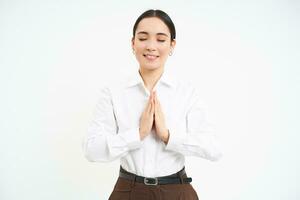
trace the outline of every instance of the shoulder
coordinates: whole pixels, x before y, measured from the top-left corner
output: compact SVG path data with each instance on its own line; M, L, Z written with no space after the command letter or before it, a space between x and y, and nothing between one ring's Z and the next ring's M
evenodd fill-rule
M106 84L99 87L98 92L100 96L103 96L111 98L113 96L120 94L125 90L127 85L130 80L130 76L128 76L121 79L116 79L108 81Z
M189 107L198 106L205 107L206 103L205 104L205 99L203 95L204 95L201 91L201 87L197 81L186 78L179 78L181 79L177 79L177 85L176 89L180 98L184 98L186 103Z
M183 77L180 78L176 77L176 89L183 93L187 96L191 96L189 97L196 95L198 92L198 88L196 83L190 79Z

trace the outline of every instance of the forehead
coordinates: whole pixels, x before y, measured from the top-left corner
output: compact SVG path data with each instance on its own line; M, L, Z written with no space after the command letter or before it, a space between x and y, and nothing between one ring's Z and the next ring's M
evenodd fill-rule
M160 19L156 17L151 17L149 18L145 18L140 21L137 27L136 32L137 33L142 32L146 32L150 34L164 33L170 36L170 32L166 24Z

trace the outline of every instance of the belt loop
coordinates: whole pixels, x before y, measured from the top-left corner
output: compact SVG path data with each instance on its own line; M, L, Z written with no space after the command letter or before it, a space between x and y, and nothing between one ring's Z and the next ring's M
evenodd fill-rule
M134 174L133 180L131 182L131 187L132 189L135 185L136 179L136 175Z
M182 185L184 183L183 180L182 176L180 176L180 181Z
M184 184L182 170L183 172L184 168L178 172L177 171L177 175L180 179L180 183L183 184Z

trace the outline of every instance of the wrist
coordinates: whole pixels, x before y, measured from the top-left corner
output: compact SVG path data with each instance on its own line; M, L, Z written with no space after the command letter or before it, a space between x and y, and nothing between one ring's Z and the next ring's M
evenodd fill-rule
M139 131L140 139L143 140L144 139L146 134L144 133L146 132L142 131L139 127Z

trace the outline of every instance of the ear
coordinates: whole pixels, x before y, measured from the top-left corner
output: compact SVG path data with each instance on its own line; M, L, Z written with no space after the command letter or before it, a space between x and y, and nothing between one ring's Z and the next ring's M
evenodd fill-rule
M175 39L171 41L171 49L173 50L175 48L176 44L176 40Z
M132 49L134 49L134 37L132 37L131 42Z

